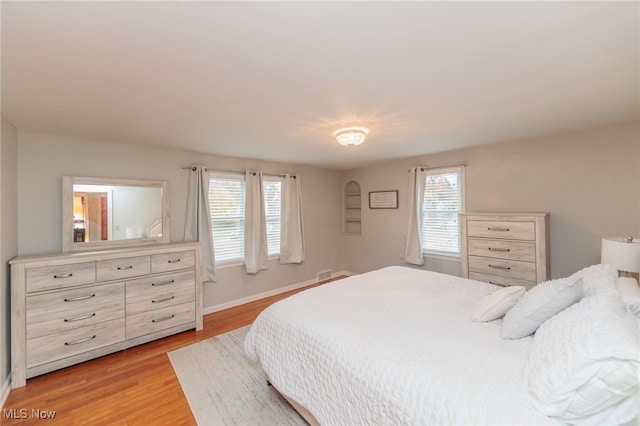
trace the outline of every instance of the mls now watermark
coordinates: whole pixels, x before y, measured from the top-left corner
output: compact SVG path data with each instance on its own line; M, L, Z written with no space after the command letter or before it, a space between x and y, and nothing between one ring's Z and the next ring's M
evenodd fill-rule
M54 419L56 415L56 411L36 409L19 408L12 408L10 409L3 409L3 417L6 419Z

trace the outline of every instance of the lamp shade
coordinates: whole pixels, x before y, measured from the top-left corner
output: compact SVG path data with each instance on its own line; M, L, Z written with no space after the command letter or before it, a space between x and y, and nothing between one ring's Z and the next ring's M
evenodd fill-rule
M614 266L620 271L632 272L635 273L640 272L640 241L633 240L629 241L629 237L607 237L602 239L602 244L601 263L606 264L610 264Z

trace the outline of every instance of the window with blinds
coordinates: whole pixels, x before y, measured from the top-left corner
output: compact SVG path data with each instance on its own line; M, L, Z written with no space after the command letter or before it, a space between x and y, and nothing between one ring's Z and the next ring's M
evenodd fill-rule
M216 264L243 261L244 257L245 198L245 186L243 174L212 172L210 175L209 200L215 258ZM276 177L263 177L263 191L267 231L268 255L273 256L279 255L281 222L280 216L281 208L281 181Z
M464 167L453 167L451 168L434 169L429 171L426 177L423 207L422 238L423 252L427 253L460 256L460 236L459 213L463 211L463 195Z
M244 178L241 174L228 174L210 173L209 197L212 231L212 235L216 264L234 261L242 261L244 256L245 185Z
M280 251L281 219L281 181L277 178L263 177L263 193L265 208L265 213L267 232L267 238L268 252L269 256L274 256L279 255Z

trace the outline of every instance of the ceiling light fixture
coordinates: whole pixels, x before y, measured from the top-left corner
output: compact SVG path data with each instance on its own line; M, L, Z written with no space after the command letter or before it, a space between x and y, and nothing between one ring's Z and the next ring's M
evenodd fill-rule
M362 127L350 127L337 130L334 134L338 143L345 146L353 146L360 145L365 139L369 131L369 129Z

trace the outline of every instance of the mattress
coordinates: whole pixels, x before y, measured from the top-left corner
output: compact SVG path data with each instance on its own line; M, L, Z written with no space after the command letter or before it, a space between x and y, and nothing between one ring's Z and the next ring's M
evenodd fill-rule
M471 313L475 300L497 289L494 285L438 273L399 266L392 266L309 289L274 304L261 313L252 325L245 341L245 353L259 363L275 387L307 409L321 424L342 425L367 424L419 425L436 424L558 424L534 409L525 388L523 373L532 339L505 340L499 337L500 320L484 323L471 322Z

